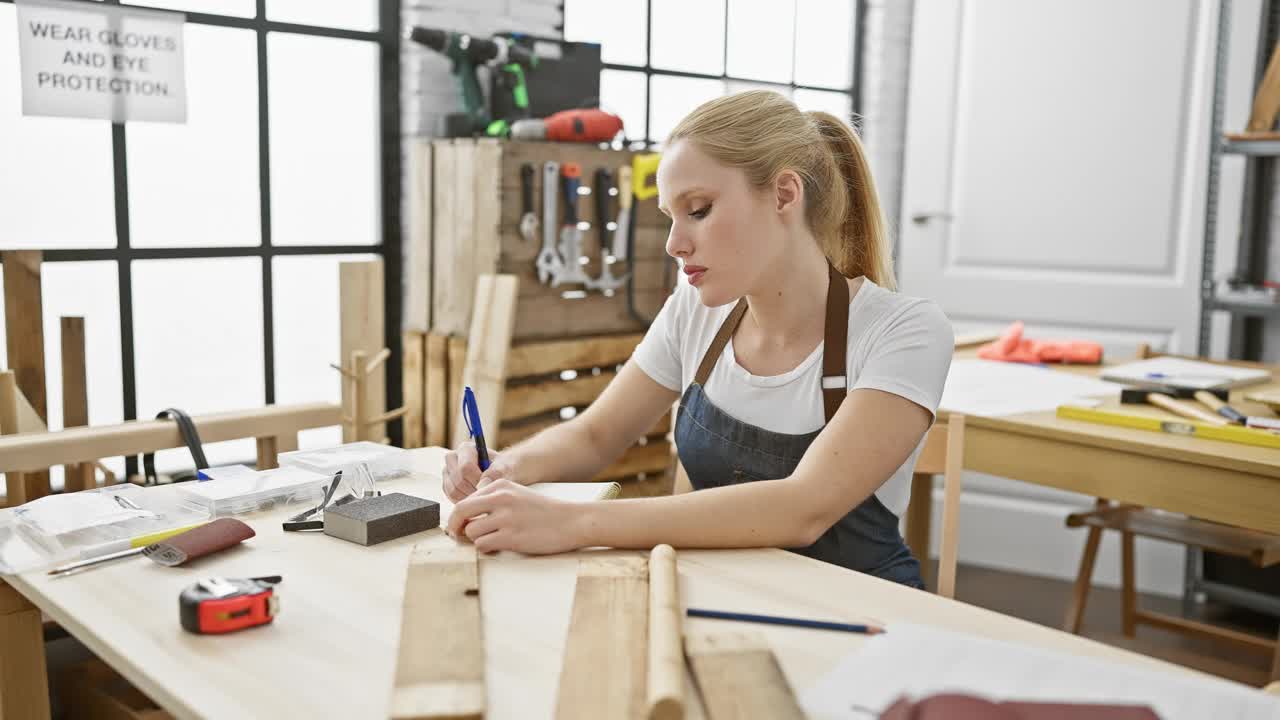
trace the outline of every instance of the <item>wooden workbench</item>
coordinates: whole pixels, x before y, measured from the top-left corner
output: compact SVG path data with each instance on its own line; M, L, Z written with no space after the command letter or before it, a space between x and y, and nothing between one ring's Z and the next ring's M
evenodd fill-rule
M221 718L282 717L386 718L393 674L408 553L415 543L453 543L438 531L366 548L318 534L283 534L278 522L295 507L247 517L259 534L242 546L184 568L163 568L140 557L57 580L35 571L6 579L15 588L175 716ZM684 603L711 608L883 623L907 620L1180 673L1195 674L1187 669L778 550L682 551L678 559ZM489 718L546 718L552 715L571 607L578 554L533 558L506 553L480 559ZM282 574L280 615L273 625L223 637L193 636L179 629L176 595L195 579L217 574L227 576ZM799 693L812 684L844 654L859 647L864 638L840 633L761 626L790 683ZM440 491L441 449L413 451L418 475L386 484L391 488L439 500L446 519L450 506ZM40 667L44 662L39 644L0 648L7 668ZM708 620L692 620L685 627L692 631L742 629ZM0 696L31 690L27 687L0 687ZM690 717L702 717L696 702Z

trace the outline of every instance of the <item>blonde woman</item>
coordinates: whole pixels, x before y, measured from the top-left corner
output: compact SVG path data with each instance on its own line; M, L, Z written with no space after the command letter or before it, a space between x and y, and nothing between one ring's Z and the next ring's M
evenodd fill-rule
M510 550L541 555L592 546L645 549L664 542L679 548L777 547L919 588L921 570L900 536L897 517L906 509L911 472L939 402L954 346L951 325L935 303L895 293L890 252L874 184L860 141L847 125L825 112L803 112L776 92L753 91L709 101L688 115L669 136L658 174L659 206L673 221L666 248L689 278L670 297L632 357L595 403L577 417L496 454L482 474L472 444L447 455L443 490L456 504L446 530L485 551ZM536 494L523 486L537 482L586 480L617 459L680 398L674 438L693 490L666 497L574 504Z

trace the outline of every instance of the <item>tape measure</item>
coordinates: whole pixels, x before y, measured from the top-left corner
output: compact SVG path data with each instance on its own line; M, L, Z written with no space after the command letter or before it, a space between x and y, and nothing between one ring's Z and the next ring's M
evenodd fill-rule
M264 577L232 579L217 577L201 580L183 590L180 596L180 622L185 630L198 634L221 634L270 623L279 612L279 602L273 586L282 581L281 575Z

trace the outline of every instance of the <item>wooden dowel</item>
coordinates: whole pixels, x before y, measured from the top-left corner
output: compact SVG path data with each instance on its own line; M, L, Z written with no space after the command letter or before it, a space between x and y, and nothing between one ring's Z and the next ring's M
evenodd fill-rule
M405 415L407 411L407 407L403 407L389 411L364 422L366 425L370 425L392 421Z
M390 349L383 347L373 358L368 361L364 371L365 375L369 375L378 369L390 356Z
M684 669L682 639L682 614L680 609L676 555L671 546L663 544L654 548L651 553L649 567L649 642L647 704L647 717L651 720L681 720L684 716Z
M1149 393L1147 397L1148 402L1180 416L1190 419L1221 426L1230 425L1229 421L1222 417L1159 393Z

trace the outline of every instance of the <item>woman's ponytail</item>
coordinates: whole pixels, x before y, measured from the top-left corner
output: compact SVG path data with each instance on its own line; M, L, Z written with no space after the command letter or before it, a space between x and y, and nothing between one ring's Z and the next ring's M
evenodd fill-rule
M825 142L836 170L832 195L828 203L830 217L821 218L823 225L836 225L835 233L823 233L829 246L824 248L828 258L847 277L865 276L883 288L896 289L891 250L874 181L861 141L849 126L831 114L812 110L809 115ZM844 199L837 196L842 186Z

